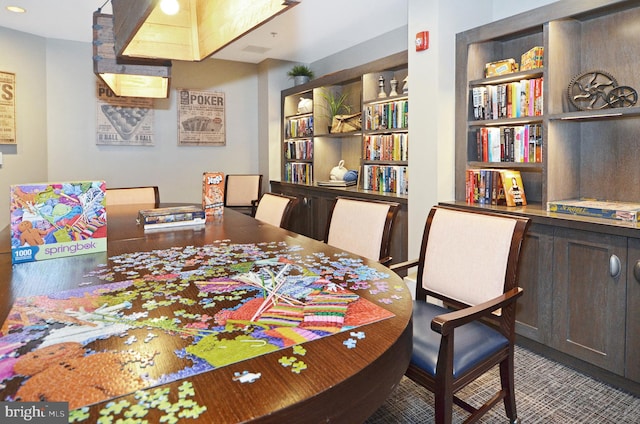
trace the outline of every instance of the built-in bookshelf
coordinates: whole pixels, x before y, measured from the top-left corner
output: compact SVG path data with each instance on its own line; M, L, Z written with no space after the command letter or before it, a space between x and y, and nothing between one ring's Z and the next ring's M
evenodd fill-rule
M640 191L630 187L627 181L640 179L636 146L629 145L640 136L636 119L640 114L639 105L614 102L589 109L588 103L607 94L614 85L640 90L640 75L637 71L640 48L633 37L640 36L640 8L634 2L624 1L596 2L590 6L573 1L562 1L562 6L536 9L526 15L526 19L508 19L457 34L456 112L456 200L465 201L466 169L503 168L520 170L528 197L530 210L538 208L544 212L549 201L585 198L640 203ZM568 87L579 75L599 71L616 79L613 85L589 86L589 74L582 81L582 94L587 100L585 110L579 110L569 99ZM486 64L513 58L519 66L518 71L486 76ZM542 50L541 60L528 65L524 56L536 48Z
M301 184L312 184L330 179L331 169L344 159L347 169L359 171L357 189L397 195L408 195L408 163L409 135L408 120L409 102L408 91L403 89L406 85L408 76L407 53L403 52L365 65L331 74L300 86L285 90L282 95L283 137L282 141L283 181ZM347 132L336 132L332 125L333 121L327 99L332 97L344 99L345 106L340 114L359 114L359 127Z
M587 208L583 200L592 199L591 204L624 205L640 203L640 190L635 182L640 180L640 107L637 103L640 84L640 2L619 0L563 0L457 34L456 42L455 200L444 203L458 207L522 215L532 220L523 244L519 272L519 284L524 291L516 313L516 332L544 346L547 351L565 354L573 364L582 362L597 375L638 392L640 377L640 364L635 353L640 349L640 326L637 316L640 298L640 223L621 213L610 219ZM493 200L492 188L497 175L508 170L519 171L526 196L526 206L507 206ZM485 73L487 63L501 63L512 58L519 66L499 75ZM528 70L521 57L537 47L543 48L541 59ZM470 177L485 189L483 201L470 192ZM557 213L558 205L569 205L566 213ZM516 149L514 132L520 133L521 143Z

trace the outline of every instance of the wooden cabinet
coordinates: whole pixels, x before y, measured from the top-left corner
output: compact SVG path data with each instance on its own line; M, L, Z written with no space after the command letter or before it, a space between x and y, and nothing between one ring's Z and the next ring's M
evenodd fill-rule
M408 200L406 196L400 197L382 193L364 192L356 188L334 188L311 186L275 181L271 181L271 191L296 197L299 201L292 213L290 230L318 240L324 240L329 213L334 201L337 196L344 196L368 199L374 199L398 202L401 206L394 222L391 239L390 253L392 257L392 264L408 260L407 238L408 234Z
M517 301L516 318L516 332L528 338L544 344L549 342L551 331L553 289L552 285L553 247L553 227L539 224L532 224L529 228L522 246L520 265L519 285L523 288L525 294Z
M634 381L640 382L640 279L640 239L629 239L628 243L627 264L626 327L626 346L625 377Z
M282 91L282 114L283 120L282 143L282 181L309 185L330 180L331 170L343 159L345 168L359 172L358 189L402 195L408 194L408 93L403 92L404 81L408 74L407 52L402 52L368 64L334 73L286 90ZM336 132L336 128L332 128L333 116L336 112L342 115L356 115L354 119L361 126L346 132ZM337 101L345 106L341 108L330 106Z
M627 270L624 265L627 260L627 237L569 229L557 228L554 238L553 293L553 324L550 345L559 350L620 375L624 375Z

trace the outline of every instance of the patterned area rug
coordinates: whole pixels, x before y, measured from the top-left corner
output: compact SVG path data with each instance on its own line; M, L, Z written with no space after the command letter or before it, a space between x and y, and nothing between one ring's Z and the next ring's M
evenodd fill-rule
M515 353L516 372L515 376L516 398L519 418L523 424L547 424L594 423L603 424L640 423L640 398L619 390L560 364L545 358L517 345ZM404 376L400 384L383 405L367 420L365 424L391 423L395 424L424 423L434 422L433 395ZM480 404L499 388L499 379L497 370L492 370L460 392L461 397L476 407ZM508 422L501 402L493 408L478 422L485 423L504 423ZM461 423L467 417L467 413L454 405L453 423Z

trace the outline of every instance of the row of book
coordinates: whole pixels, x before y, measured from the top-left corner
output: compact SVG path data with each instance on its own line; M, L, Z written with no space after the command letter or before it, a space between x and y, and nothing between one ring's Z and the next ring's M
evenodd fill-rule
M313 135L313 116L309 115L304 117L294 118L287 120L285 128L285 138L307 137Z
M543 77L528 79L503 84L480 86L472 88L472 99L474 119L479 120L487 120L509 118L514 118L538 116L542 115L543 107Z
M380 192L402 194L408 194L408 166L390 166L368 165L363 165L362 188L366 190L371 190Z
M313 180L313 166L308 163L285 163L285 181L293 183L311 184Z
M366 130L403 129L408 128L408 100L399 100L394 102L379 103L366 106L363 111L363 128Z
M310 160L313 156L313 141L309 139L305 140L285 141L284 147L285 155L286 159Z
M476 129L476 150L477 154L476 159L483 162L506 162L529 163L542 163L542 145L543 141L541 124L527 124L519 126L491 127L482 127Z
M495 205L518 206L527 206L525 191L520 171L507 169L488 169L467 169L465 183L465 199L467 203L476 204Z
M151 229L195 225L203 225L206 221L205 211L201 208L194 206L179 206L177 207L172 207L149 209L143 209L138 212L138 224L143 225L145 230Z
M373 160L404 161L408 160L408 133L395 133L393 134L369 135L364 137L364 160Z

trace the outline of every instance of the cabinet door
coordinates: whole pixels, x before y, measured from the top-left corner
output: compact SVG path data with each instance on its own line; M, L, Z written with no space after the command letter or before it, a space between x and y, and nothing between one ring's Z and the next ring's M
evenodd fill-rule
M628 248L629 248L628 257L627 296L626 343L626 348L625 377L635 381L640 382L640 239L629 239Z
M551 324L552 287L553 239L553 227L535 224L529 228L524 240L521 253L518 285L524 289L523 296L517 301L516 318L516 332L520 335L545 344L549 343Z
M556 230L554 241L553 292L553 320L552 347L605 369L621 375L624 373L626 287L626 271L627 237L560 228Z

